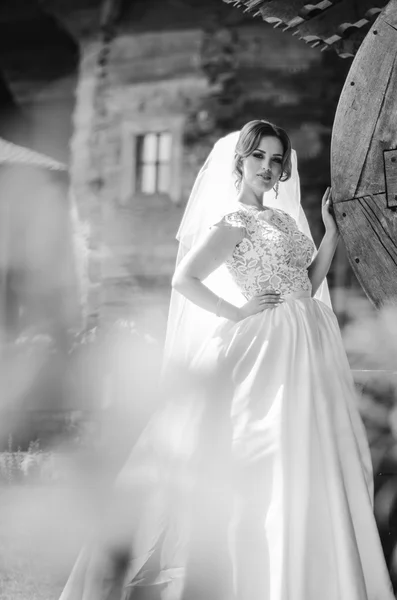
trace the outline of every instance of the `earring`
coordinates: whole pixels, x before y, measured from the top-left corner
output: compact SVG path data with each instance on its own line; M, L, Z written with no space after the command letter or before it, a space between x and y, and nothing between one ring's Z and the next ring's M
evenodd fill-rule
M274 188L273 188L275 192L275 196L276 200L278 198L279 188L279 181L277 181Z

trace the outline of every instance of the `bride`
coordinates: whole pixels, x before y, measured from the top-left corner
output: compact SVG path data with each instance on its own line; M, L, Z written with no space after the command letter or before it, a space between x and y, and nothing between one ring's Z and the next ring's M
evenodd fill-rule
M354 384L325 281L339 239L328 188L321 203L325 234L317 253L301 205L296 156L285 130L258 119L218 141L197 178L178 233L180 244L167 331L163 376L164 388L175 392L147 426L118 477L109 535L82 551L60 600L150 599L181 600L392 600L393 595L372 510L373 492L371 461L364 429L357 410Z

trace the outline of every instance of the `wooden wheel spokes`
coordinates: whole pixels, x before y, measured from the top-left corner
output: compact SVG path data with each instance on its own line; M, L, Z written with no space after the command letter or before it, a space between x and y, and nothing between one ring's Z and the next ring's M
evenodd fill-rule
M397 6L397 0L391 0L374 24L362 44L352 65L342 92L335 118L331 151L331 165L334 206L336 217L352 267L364 290L376 306L389 302L397 302L397 215L394 211L397 207Z

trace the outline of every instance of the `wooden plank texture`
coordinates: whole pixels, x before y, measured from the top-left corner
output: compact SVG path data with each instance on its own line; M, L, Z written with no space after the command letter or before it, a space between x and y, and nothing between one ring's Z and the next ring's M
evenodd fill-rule
M273 16L281 19L286 24L299 15L300 10L304 8L304 6L308 4L307 0L271 0L268 2L262 2L260 9L262 17L271 17Z
M331 149L331 183L333 190L335 216L353 269L366 294L378 308L389 301L397 304L397 165L397 0L391 0L371 28L363 42L352 65L342 92L336 114L333 131Z
M397 32L395 32L394 49L396 55L394 63L391 70L391 74L383 100L379 116L369 145L367 154L358 183L356 194L359 197L366 194L376 194L385 191L386 187L384 164L384 152L397 147L397 36ZM366 98L367 103L371 101L371 90L368 90Z
M387 204L389 208L393 207L397 207L397 150L389 150L384 152L385 177L386 181L386 190Z
M341 2L328 9L314 13L310 20L306 20L298 26L298 31L301 36L310 35L315 35L321 38L326 42L330 38L337 36L343 37L347 34L347 30L355 26L359 28L363 26L368 22L365 16L367 11L374 6L372 0L361 0L359 9L356 4L348 2Z
M305 0L222 0L248 11L255 17L261 17L268 23L294 35L298 35L303 41L320 50L332 49L342 57L353 56L355 55L371 24L381 9L387 4L388 0L313 0L309 3Z
M380 194L376 196L368 196L358 199L352 199L334 206L336 216L347 251L350 263L360 283L370 299L378 308L387 303L397 303L397 220L394 212L387 209L386 194Z
M393 73L397 51L397 30L390 26L390 22L397 22L397 0L392 0L373 25L362 44L353 63L341 95L335 118L331 148L331 175L334 199L334 203L349 200L365 193L365 187L371 178L376 178L375 186L379 183L380 177L384 177L384 171L367 171L363 180L362 173L375 131L380 127L384 131L392 121L393 116L382 111L389 85L394 89L395 77ZM375 140L372 151L383 152L383 148L378 148ZM358 192L359 180L362 193ZM380 118L381 124L377 126Z

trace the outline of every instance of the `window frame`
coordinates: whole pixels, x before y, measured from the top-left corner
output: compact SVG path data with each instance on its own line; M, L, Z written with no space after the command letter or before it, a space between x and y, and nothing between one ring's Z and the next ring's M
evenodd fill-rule
M172 133L167 130L154 132L142 134L135 136L136 142L136 178L137 184L136 186L137 192L147 195L156 194L168 194L171 185L172 145ZM143 189L144 176L145 168L150 166L154 167L154 191L150 192ZM145 139L149 136L155 136L155 149L154 160L145 159L144 153L145 143ZM165 136L169 137L171 141L170 152L164 161L160 152L161 146L161 141ZM166 190L160 190L160 174L163 167L167 168L168 174L168 184Z
M169 133L172 139L171 152L169 163L170 174L169 172L170 181L169 190L167 194L163 192L154 192L154 195L167 195L171 201L176 204L180 202L182 185L181 175L182 171L183 143L183 132L185 121L185 116L175 116L153 117L140 118L138 123L131 121L122 123L122 142L121 175L120 179L121 185L120 196L122 205L128 205L136 195L145 193L138 189L137 174L137 138L148 134ZM153 194L148 194L149 197Z

